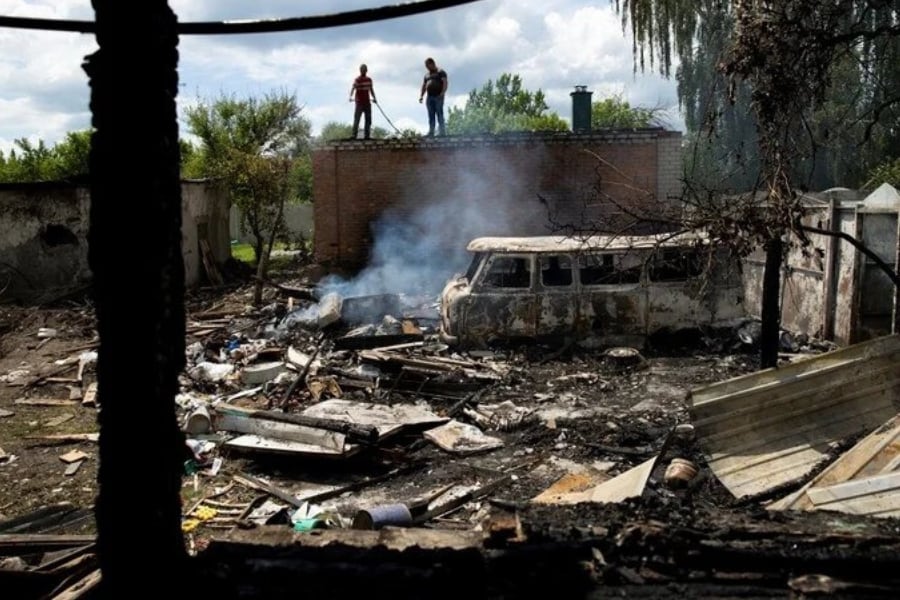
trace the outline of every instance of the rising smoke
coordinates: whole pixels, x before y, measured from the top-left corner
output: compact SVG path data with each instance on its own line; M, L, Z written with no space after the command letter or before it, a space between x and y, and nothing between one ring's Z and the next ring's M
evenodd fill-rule
M465 270L472 257L466 250L467 243L475 237L509 235L533 235L547 232L545 207L538 201L538 191L516 184L518 175L502 164L491 164L490 176L474 174L484 172L472 166L482 160L497 163L496 153L479 157L474 150L463 157L449 158L442 167L440 181L419 181L409 192L405 202L385 212L372 226L373 243L367 266L350 280L331 275L320 283L321 293L338 292L343 298L388 293L415 295L437 295L451 276Z

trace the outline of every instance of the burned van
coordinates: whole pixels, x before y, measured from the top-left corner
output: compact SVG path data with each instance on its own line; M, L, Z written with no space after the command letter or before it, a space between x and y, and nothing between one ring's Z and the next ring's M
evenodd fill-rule
M727 249L715 246L700 234L647 236L595 236L579 238L555 236L523 237L485 237L472 240L467 249L474 255L467 272L447 282L441 297L441 337L447 344L479 348L497 342L531 339L591 339L610 344L642 338L659 331L735 325L745 316L737 261L730 260Z

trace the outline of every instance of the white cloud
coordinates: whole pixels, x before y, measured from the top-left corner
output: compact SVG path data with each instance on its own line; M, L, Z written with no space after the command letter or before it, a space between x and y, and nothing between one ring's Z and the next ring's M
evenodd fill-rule
M490 0L412 17L333 29L269 34L205 36L183 36L179 45L180 105L225 94L244 97L282 90L296 95L317 132L328 121L350 122L353 112L346 95L360 62L368 63L382 110L398 128L426 129L425 110L417 101L425 57L432 56L449 72L451 87L447 105L463 105L469 91L506 72L519 74L528 90L542 89L552 110L569 119L571 111L569 94L576 84L588 85L596 98L618 93L634 105L676 107L675 84L654 75L634 75L630 39L623 34L620 19L607 3L572 0ZM24 137L53 144L69 131L89 127L89 87L80 63L96 46L93 36L69 33L0 29L0 149L8 150L11 140ZM298 17L394 4L387 0L296 1L280 0L169 0L180 21ZM0 14L48 18L93 19L88 0L42 1L0 0ZM391 129L377 109L373 116L375 125ZM681 126L681 119L675 114L674 125Z

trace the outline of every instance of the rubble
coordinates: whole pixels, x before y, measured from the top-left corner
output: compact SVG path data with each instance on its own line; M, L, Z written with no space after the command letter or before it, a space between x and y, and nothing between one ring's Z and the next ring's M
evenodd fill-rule
M391 297L361 297L348 304L336 294L323 303L304 294L267 297L265 307L255 310L236 296L190 313L185 359L187 364L175 406L186 438L182 528L195 563L213 572L227 566L230 578L269 570L262 556L275 546L283 550L280 560L293 573L360 574L360 563L373 573L445 577L451 590L460 567L499 578L493 584L531 591L530 576L510 565L536 557L534 572L552 580L575 564L589 565L590 581L623 589L687 582L728 596L742 580L753 590L785 591L788 567L776 563L797 549L793 587L811 590L800 564L828 548L826 527L814 519L815 508L895 514L894 428L883 426L898 414L894 340L887 338L825 354L816 341L793 336L793 352L776 371L757 372L737 329L721 344L636 349L524 344L461 351L439 341L434 321ZM93 445L97 441L95 364L83 349L72 351L59 334L40 348L48 360L9 363L0 386L22 427L27 446L3 444L17 459L0 463L3 484L19 490L28 476L22 462L44 451L53 461L53 483L44 500L82 485L92 503ZM876 532L878 553L900 549L900 539L879 526L857 520L840 530L861 544L861 530ZM740 558L758 551L768 562L727 561L723 549ZM861 582L836 567L828 574L850 585ZM357 308L388 307L390 312L360 317ZM780 510L784 520L766 521L759 509ZM57 421L56 430L42 429L47 421Z

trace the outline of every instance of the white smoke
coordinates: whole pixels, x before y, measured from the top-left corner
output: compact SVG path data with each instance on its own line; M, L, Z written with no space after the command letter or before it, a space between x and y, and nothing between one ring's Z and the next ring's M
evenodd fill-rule
M513 180L514 173L500 165L492 165L490 181L473 176L470 165L476 157L468 155L464 161L448 159L442 167L441 181L421 181L409 195L406 202L385 211L371 227L373 242L367 266L352 279L329 276L320 282L320 293L336 292L343 297L363 296L386 293L417 295L436 295L454 274L464 271L472 258L466 250L467 245L474 237L508 235L535 235L535 231L546 232L547 215L544 207L538 200L538 190L525 190ZM452 189L442 190L441 185L449 180L457 182ZM496 155L492 154L484 159L496 161Z

